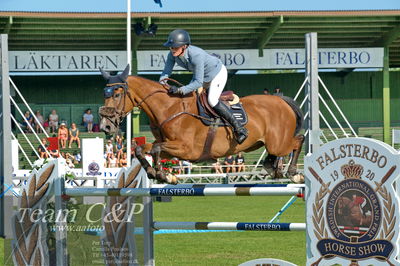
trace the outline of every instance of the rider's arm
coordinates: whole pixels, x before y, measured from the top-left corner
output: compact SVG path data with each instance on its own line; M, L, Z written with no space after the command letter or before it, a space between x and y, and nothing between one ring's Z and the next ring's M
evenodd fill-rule
M202 87L204 78L204 71L205 59L203 54L198 54L196 55L191 57L192 62L191 62L194 66L193 73L193 77L191 81L188 85L181 87L182 94L186 94L198 89L198 88Z
M167 78L171 75L173 68L175 64L175 59L172 54L173 53L169 52L167 58L163 72L162 72L159 80L161 81L166 78Z

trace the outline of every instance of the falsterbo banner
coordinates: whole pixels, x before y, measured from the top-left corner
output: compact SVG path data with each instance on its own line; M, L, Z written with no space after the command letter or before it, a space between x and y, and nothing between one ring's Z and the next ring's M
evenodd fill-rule
M236 70L255 69L300 69L305 68L305 49L264 49L264 57L258 57L258 50L242 50L207 50L209 53L219 57L228 69ZM318 50L318 62L320 68L378 68L383 67L383 48L327 48ZM156 71L163 70L168 51L138 51L138 70L145 70ZM176 66L175 70L182 69Z
M126 51L9 51L10 72L29 72L44 71L50 72L54 71L58 72L81 71L96 71L100 68L110 71L116 71L123 70L126 65ZM211 54L221 59L227 68L233 70L284 69L303 69L305 66L305 49L264 49L264 56L259 58L258 49L238 49L236 50L206 50ZM383 67L383 48L322 48L318 50L318 62L320 68L379 68ZM138 71L163 71L169 50L159 50L155 51L137 51ZM182 70L182 68L176 66L174 70Z

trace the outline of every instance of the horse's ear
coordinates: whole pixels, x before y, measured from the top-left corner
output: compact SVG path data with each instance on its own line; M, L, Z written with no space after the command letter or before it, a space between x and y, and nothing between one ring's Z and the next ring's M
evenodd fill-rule
M119 76L123 81L127 81L126 80L129 74L130 67L129 63L124 70Z
M103 68L99 68L100 71L104 79L107 81L110 79L110 74L102 69Z

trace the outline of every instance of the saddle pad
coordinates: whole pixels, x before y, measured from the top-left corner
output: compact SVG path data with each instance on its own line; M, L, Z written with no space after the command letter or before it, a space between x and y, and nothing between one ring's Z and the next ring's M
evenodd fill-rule
M233 105L229 106L228 106L235 117L241 124L243 126L247 124L248 120L247 115L241 103L239 102ZM200 102L200 97L197 97L197 104L199 112L199 115L208 119L202 119L201 120L206 126L210 126L216 119L215 117L206 112L204 107L202 106ZM221 123L218 124L219 127L224 126L228 126L229 124L222 120L221 119ZM212 119L212 121L208 120L209 119Z

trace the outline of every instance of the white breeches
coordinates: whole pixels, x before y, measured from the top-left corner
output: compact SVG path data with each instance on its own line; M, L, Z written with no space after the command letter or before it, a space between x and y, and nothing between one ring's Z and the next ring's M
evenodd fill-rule
M223 64L220 71L211 82L208 91L208 101L211 107L213 107L218 103L219 99L220 96L225 86L227 79L227 70L226 68Z

